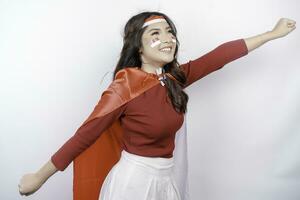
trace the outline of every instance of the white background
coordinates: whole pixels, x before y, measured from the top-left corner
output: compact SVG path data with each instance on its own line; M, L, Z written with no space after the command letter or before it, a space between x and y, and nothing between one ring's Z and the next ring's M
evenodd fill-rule
M175 23L181 45L179 51L179 62L184 63L191 59L195 59L227 41L253 36L271 30L282 16L290 18L300 23L300 3L296 0L256 0L248 1L228 0L224 1L218 0L201 1L195 0L178 1L170 0L129 0L125 1L67 0L38 0L16 1L0 0L0 90L1 94L0 111L0 200L30 199L35 200L72 199L72 164L63 172L56 173L34 194L28 197L21 197L18 192L18 183L23 174L38 170L77 129L91 112L110 79L122 47L122 32L125 24L130 17L142 11L160 11L168 15ZM192 84L187 90L190 98L187 115L190 168L190 187L192 199L215 200L300 200L300 194L300 65L300 37L298 28L286 37L271 41L221 69ZM100 85L101 78L107 71L111 72Z

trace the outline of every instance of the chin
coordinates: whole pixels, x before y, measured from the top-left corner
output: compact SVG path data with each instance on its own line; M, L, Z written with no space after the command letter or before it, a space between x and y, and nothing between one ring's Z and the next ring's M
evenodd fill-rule
M167 60L163 60L164 64L165 65L170 63L175 59L165 59Z
M174 59L173 55L172 57L165 57L163 60L162 58L162 62L167 63L169 63L173 61Z

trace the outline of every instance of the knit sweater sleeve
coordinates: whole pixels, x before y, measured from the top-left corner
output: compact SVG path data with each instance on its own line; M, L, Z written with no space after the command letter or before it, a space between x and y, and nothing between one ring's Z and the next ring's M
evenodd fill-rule
M81 125L77 130L73 136L69 139L60 147L56 153L51 156L51 160L58 170L64 171L71 162L81 153L90 146L101 136L102 132L110 126L116 120L123 114L126 108L126 103L111 112L105 115L91 120L86 123ZM104 102L100 100L95 108ZM90 114L91 116L95 110L96 109Z
M194 60L190 60L187 63L180 65L181 68L184 72L187 78L187 81L184 87L186 87L205 76L221 68L226 64L235 60L243 56L248 54L248 50L244 39L235 40L223 43L211 51L200 57Z

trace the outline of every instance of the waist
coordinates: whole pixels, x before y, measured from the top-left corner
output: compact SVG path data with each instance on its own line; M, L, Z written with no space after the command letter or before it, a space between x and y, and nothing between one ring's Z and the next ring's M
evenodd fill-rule
M173 157L169 158L155 157L150 157L142 156L130 153L124 150L122 150L121 155L121 159L125 159L129 161L133 162L136 164L141 165L155 169L161 170L165 169L169 169L173 167L174 165L174 159Z

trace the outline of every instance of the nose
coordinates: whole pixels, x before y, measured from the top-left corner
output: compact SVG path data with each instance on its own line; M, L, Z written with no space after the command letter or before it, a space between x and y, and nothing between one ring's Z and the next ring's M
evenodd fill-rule
M164 33L163 35L162 33L161 39L162 43L171 43L172 41L172 36L170 34L166 33Z

